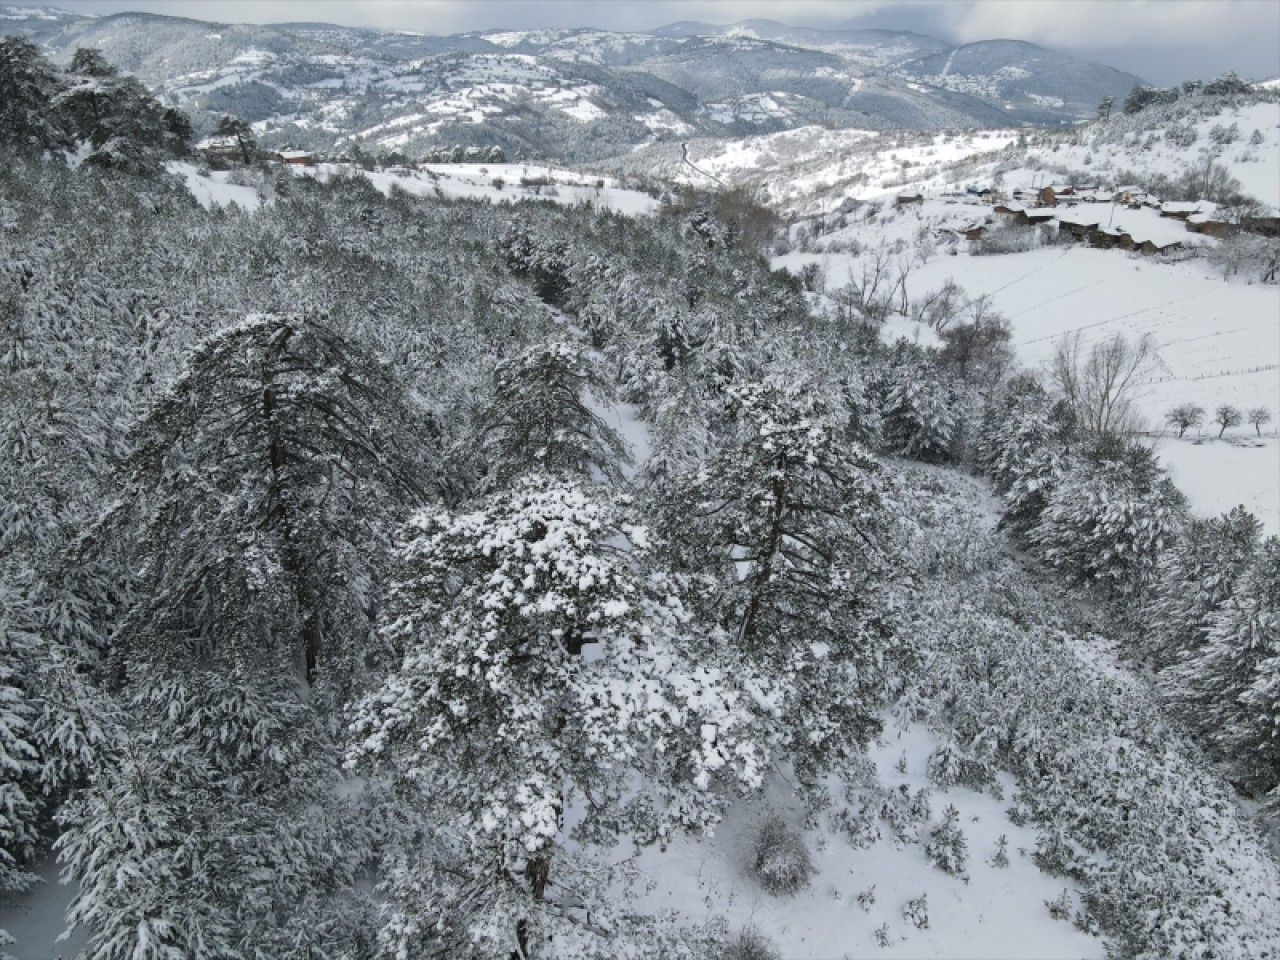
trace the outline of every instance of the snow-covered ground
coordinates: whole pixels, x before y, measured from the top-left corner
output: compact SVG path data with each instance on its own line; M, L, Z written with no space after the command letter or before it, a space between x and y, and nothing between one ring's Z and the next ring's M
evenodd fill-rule
M230 182L232 171L212 171L202 174L194 164L183 162L170 163L170 170L182 176L188 189L198 202L207 209L217 206L229 206L233 204L247 210L254 210L261 206L262 200L255 187Z
M66 926L65 912L73 895L73 888L58 883L58 869L51 857L36 865L33 871L40 879L27 894L0 900L0 930L6 930L15 940L16 944L0 948L0 956L8 955L17 960L70 960L88 945L88 931L80 929L65 941L58 940Z
M864 848L856 848L840 833L824 824L803 833L817 871L808 888L788 898L767 894L753 875L753 843L767 813L785 810L791 792L780 778L768 797L733 808L712 839L676 838L665 852L652 848L643 852L638 863L656 885L638 904L646 913L673 910L689 922L704 922L723 914L734 930L752 926L772 940L787 960L867 957L1012 960L1031 957L1048 960L1104 957L1104 943L1049 915L1047 902L1078 892L1073 883L1041 873L1030 857L1037 844L1035 828L1015 826L1005 814L1013 788L1010 778L1001 777L1005 799L959 787L946 791L933 790L926 774L927 759L939 741L919 725L900 731L888 717L885 732L871 752L881 783L894 789L904 783L912 794L929 787L932 823L938 823L947 804L955 805L968 848L968 880L949 875L929 864L921 843L895 844L885 823L885 836ZM929 928L920 929L902 915L906 903L924 894L928 905ZM1008 838L1008 868L990 864L1000 836ZM863 907L857 896L871 889L875 900ZM878 945L876 932L887 927L888 946Z
M1280 286L1259 284L1239 275L1226 282L1204 258L1172 263L1117 250L1098 250L1079 245L1051 246L1020 253L971 257L960 242L953 257L939 252L910 272L908 284L913 300L953 279L971 297L990 296L991 306L1011 323L1018 360L1026 369L1042 369L1063 334L1080 332L1086 344L1121 333L1131 339L1148 333L1154 338L1161 362L1143 387L1138 404L1150 430L1161 431L1167 411L1185 402L1201 406L1208 414L1199 436L1214 436L1213 411L1227 403L1243 411L1263 406L1280 421ZM1213 444L1186 451L1187 444L1162 443L1157 451L1198 510L1213 514L1242 502L1255 512L1269 533L1280 533L1280 448L1275 447L1275 419L1264 431L1272 445L1260 448ZM836 241L854 239L864 244L908 242L930 218L942 217L949 208L958 221L987 209L980 206L929 201L908 209L892 209L872 223L860 222L833 236ZM819 264L830 292L856 278L861 259L841 250L824 253L792 253L775 259L775 265L798 271L806 262ZM1227 430L1226 439L1246 441L1256 433L1248 424ZM1116 216L1136 223L1139 211L1122 210ZM915 325L900 319L896 323L909 338ZM1150 222L1158 226L1161 220L1150 212Z

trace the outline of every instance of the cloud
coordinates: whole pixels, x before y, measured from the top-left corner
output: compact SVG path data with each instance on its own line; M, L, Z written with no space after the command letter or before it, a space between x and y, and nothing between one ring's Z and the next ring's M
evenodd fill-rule
M1227 43L1241 38L1258 37L1280 50L1280 5L1273 0L1215 0L1211 3L1188 0L1075 0L1069 3L1003 2L999 0L975 0L954 6L948 19L956 38L964 42L1003 37L1025 40L1053 47L1070 49L1084 47L1095 49L1146 47L1180 47Z
M345 25L407 30L444 35L481 30L580 27L642 31L680 20L697 20L723 25L745 19L778 19L791 24L819 27L846 25L905 5L893 0L791 0L784 8L775 0L648 0L631 4L616 0L363 0L123 0L64 0L58 5L76 12L103 14L131 10L221 22L271 23L297 21L321 21Z

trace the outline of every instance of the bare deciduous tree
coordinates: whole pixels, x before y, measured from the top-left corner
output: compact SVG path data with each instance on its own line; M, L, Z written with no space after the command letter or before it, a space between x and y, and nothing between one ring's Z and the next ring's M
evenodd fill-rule
M1154 341L1148 333L1131 342L1121 334L1093 344L1086 350L1081 332L1077 331L1062 338L1058 343L1049 367L1050 381L1071 407L1081 429L1094 434L1121 434L1135 431L1140 424L1135 405L1144 383L1159 362Z
M1184 403L1170 410L1165 416L1166 423L1178 428L1178 438L1182 438L1187 428L1198 427L1203 423L1205 412L1204 408L1191 403Z
M1246 415L1247 420L1250 424L1255 426L1256 433L1260 436L1261 432L1261 426L1271 422L1272 416L1269 410L1264 407L1257 407L1249 410Z
M1243 414L1236 408L1228 404L1223 404L1216 408L1213 422L1220 425L1219 438L1223 435L1226 429L1240 425L1243 421Z

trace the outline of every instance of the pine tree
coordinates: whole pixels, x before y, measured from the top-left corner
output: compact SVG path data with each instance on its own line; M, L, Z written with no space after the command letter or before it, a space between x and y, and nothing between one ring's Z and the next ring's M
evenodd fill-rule
M498 364L494 372L494 394L487 411L482 415L485 455L495 483L504 485L520 474L531 470L556 475L589 477L593 474L616 482L621 480L620 465L630 460L622 439L589 407L590 397L605 403L613 396L607 377L586 353L570 343L555 342L530 348L515 358Z
M129 477L130 493L115 523L133 527L139 546L140 597L123 634L180 646L192 660L242 650L313 682L320 676L322 653L335 659L331 678L342 678L349 669L342 662L358 661L371 617L372 586L395 519L429 497L436 468L419 415L379 362L321 323L301 316L255 315L199 344L182 376L141 423Z
M983 433L978 444L978 458L1006 505L1000 523L1023 534L1039 519L1067 468L1069 447L1075 433L1067 406L1052 400L1034 378L1020 378L1010 383L1002 395L987 404L983 421Z
M1246 785L1257 793L1269 795L1269 812L1273 817L1280 812L1280 538L1269 537L1259 551L1250 570L1243 578L1233 614L1214 625L1216 631L1236 630L1238 644L1251 650L1258 659L1246 686L1237 698L1240 716L1220 737L1224 749Z
M967 843L958 825L959 813L953 805L948 805L943 814L943 821L931 829L929 840L925 843L925 852L931 864L949 874L963 875L967 859Z
M1250 789L1263 794L1277 783L1274 738L1274 704L1268 702L1268 691L1274 686L1272 660L1280 654L1280 539L1271 536L1264 541L1230 597L1207 618L1204 642L1198 651L1162 674L1159 686L1178 715L1195 731L1202 735Z
M264 675L251 662L226 671L193 670L182 659L143 664L130 668L127 710L134 726L121 748L62 812L63 834L58 842L59 856L80 883L68 912L68 922L91 930L90 960L168 960L173 956L234 958L348 956L371 917L345 914L352 904L349 892L368 863L372 844L369 812L342 798L334 747L316 704L303 704L291 679Z
M878 384L883 441L890 451L903 456L928 462L941 462L949 459L959 426L957 393L925 351L906 341L900 341L895 346Z
M135 77L120 75L98 50L81 48L76 51L68 70L69 83L57 98L56 106L69 120L78 137L94 147L86 160L95 165L134 173L151 174L158 172L169 155L185 152L185 137L191 135L189 122L184 127L177 112L165 109Z
M389 876L395 911L383 936L394 949L413 956L433 949L476 950L486 956L541 954L556 937L556 956L577 956L562 947L600 924L585 923L585 914L605 910L589 847L566 845L564 815L571 802L583 818L575 832L581 841L613 843L624 830L643 843L666 838L674 828L701 828L717 817L716 784L759 785L764 769L749 710L724 686L713 647L690 653L691 625L662 577L643 576L645 530L622 523L617 511L580 483L530 474L463 513L433 508L418 513L405 529L389 601L387 640L405 652L400 666L359 706L353 725L353 760L387 764L413 788L413 803L431 811L444 834L441 868L424 852L398 855ZM621 918L617 937L630 937Z
M368 922L347 892L371 856L371 839L344 797L333 716L357 682L357 671L378 660L369 640L392 522L425 498L433 474L410 402L378 362L322 324L299 316L259 315L208 338L194 349L184 372L137 425L123 493L94 536L122 554L134 576L127 585L128 609L113 637L120 739L89 785L62 814L61 856L80 883L70 919L93 928L93 960L182 956L305 957L322 942L342 943Z
M878 592L890 565L887 558L890 518L878 465L863 448L846 440L831 406L806 385L785 386L771 381L727 387L724 416L730 433L705 463L653 485L659 529L676 567L700 578L695 604L733 639L743 657L771 676L787 679L787 700L779 715L779 736L795 746L794 759L805 779L836 759L853 755L879 726L875 716L886 678L886 650L891 644ZM823 692L833 689L849 691L835 701Z
M1220 517L1208 519L1193 518L1171 547L1163 553L1156 568L1144 619L1146 630L1143 644L1153 665L1161 669L1197 652L1204 642L1210 618L1232 595L1238 578L1256 552L1260 540L1261 523L1242 507L1237 507Z
M15 36L0 38L0 144L27 155L70 148L71 138L63 117L54 109L53 104L63 84L55 69L41 56L37 47L27 39Z
M0 581L0 891L10 893L27 889L34 878L24 869L36 847L40 825L39 756L31 734L38 707L31 700L25 675L29 678L38 639L22 629L14 616L23 599L4 590L7 585Z
M1162 551L1173 542L1185 522L1185 498L1162 472L1150 449L1109 434L1097 437L1066 472L1037 523L1027 532L1029 541L1047 563L1081 579L1095 581L1123 593L1137 588L1151 572Z

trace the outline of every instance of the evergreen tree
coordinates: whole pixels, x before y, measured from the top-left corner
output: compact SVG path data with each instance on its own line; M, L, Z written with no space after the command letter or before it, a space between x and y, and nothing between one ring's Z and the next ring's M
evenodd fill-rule
M622 439L588 405L590 397L604 403L612 398L612 389L605 375L586 353L570 343L555 342L529 348L516 358L499 363L494 372L494 395L483 417L484 451L495 483L504 484L529 469L555 475L597 476L620 482L620 465L630 460Z
M1023 534L1038 521L1069 465L1068 450L1074 434L1072 418L1066 405L1051 399L1037 381L1030 377L1013 380L1000 397L989 401L984 412L982 436L978 444L978 458L1005 504L1001 524Z
M136 173L158 172L167 156L184 153L191 126L176 109L163 107L137 79L131 76L120 76L97 50L80 48L74 54L68 73L70 83L57 99L57 106L69 119L79 138L88 142L94 148L86 159L94 165Z
M925 350L901 339L890 352L887 365L877 383L884 445L894 454L929 462L941 462L949 459L959 426L957 394L952 386L938 370L935 362Z
M1134 590L1149 576L1162 551L1173 542L1185 522L1186 499L1162 472L1153 453L1144 446L1104 433L1073 460L1036 524L1028 532L1028 540L1047 563L1077 578L1098 582L1122 593Z
M632 944L628 923L600 900L600 879L609 873L591 860L590 847L566 845L565 812L571 803L582 820L574 831L580 842L614 842L624 830L643 843L666 838L672 829L705 827L717 817L716 784L759 785L765 759L753 741L751 711L721 682L714 648L689 649L694 630L663 577L643 574L645 530L622 523L619 513L577 482L531 475L462 513L432 508L416 514L404 532L389 603L387 639L405 653L399 668L356 710L352 758L389 764L413 789L411 804L431 811L442 834L444 868L427 851L403 852L391 864L389 886L395 907L383 941L401 956L453 949L455 955L542 956L554 939L556 957L603 956ZM580 954L566 946L596 930Z
M90 960L168 960L172 957L303 958L354 956L369 920L350 891L368 864L371 848L369 813L343 798L332 746L316 704L303 703L291 679L265 674L247 657L225 670L193 669L184 658L172 657L163 662L140 662L129 669L126 707L133 726L123 746L60 815L65 831L58 842L60 857L80 883L67 915L70 923L90 929Z
M36 154L70 148L71 138L63 117L54 109L53 104L62 87L62 81L55 69L41 56L37 47L27 39L15 36L0 37L0 144L23 154Z
M39 833L39 756L33 743L32 729L38 707L31 702L24 676L30 674L36 638L26 633L15 620L15 608L22 602L17 596L0 592L0 891L7 893L25 890L34 878L24 869L35 849ZM4 591L5 584L0 580L0 590Z
M803 781L840 759L854 755L879 726L875 717L890 667L885 658L891 644L878 592L889 565L886 552L891 522L878 465L863 448L846 440L830 405L806 385L788 387L769 381L726 388L726 419L730 433L704 463L653 485L660 529L676 566L699 577L697 605L734 640L744 658L785 683L786 700L778 715L780 742L790 745ZM836 700L823 691L848 691Z
M242 162L247 165L253 161L257 151L257 144L251 128L245 121L238 117L229 114L221 116L214 131L216 136L229 138L235 141L241 155Z
M1263 542L1230 598L1208 617L1204 643L1200 650L1162 674L1160 687L1174 709L1191 728L1204 737L1247 788L1260 794L1272 789L1280 780L1275 741L1275 704L1268 700L1274 687L1274 659L1280 655L1280 539L1271 536Z
M1145 617L1146 632L1143 644L1152 663L1159 669L1197 652L1204 642L1210 619L1232 595L1238 578L1253 557L1260 541L1261 523L1242 507L1237 507L1218 518L1190 520L1184 532L1161 557L1156 569Z
M1223 622L1214 624L1215 631L1237 630L1237 643L1256 651L1260 657L1246 687L1238 697L1241 716L1226 732L1224 745L1244 783L1256 792L1269 794L1269 811L1273 817L1280 812L1280 538L1268 537L1240 586L1239 600L1231 614L1224 614Z
M381 364L322 324L301 316L257 315L207 339L194 350L187 370L140 425L129 479L133 498L118 522L131 523L136 510L141 598L123 629L126 637L183 648L188 658L251 650L277 672L298 672L310 684L320 676L322 652L334 660L330 677L339 683L361 657L372 614L374 580L396 516L430 496L436 469L420 426L421 418Z

